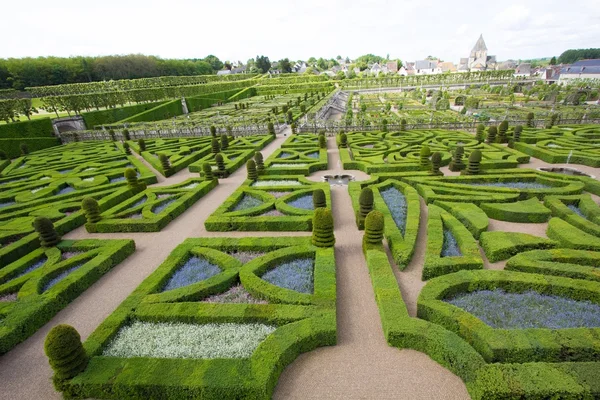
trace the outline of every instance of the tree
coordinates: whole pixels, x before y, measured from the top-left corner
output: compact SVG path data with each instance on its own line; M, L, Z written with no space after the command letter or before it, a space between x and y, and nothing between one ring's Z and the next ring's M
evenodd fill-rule
M211 67L214 72L218 71L222 69L224 64L220 60L219 58L213 55L209 55L202 60L206 62L211 66Z
M288 58L285 58L279 61L279 69L284 73L291 73L292 71L292 66Z
M551 65L555 65L557 64L557 60L555 56L553 56L550 61L549 64Z
M571 49L567 50L560 55L557 61L563 64L570 64L582 59L595 59L600 58L600 48L590 48L588 49Z
M271 67L271 63L268 57L264 56L257 56L256 59L256 67L263 73L264 73L268 72Z

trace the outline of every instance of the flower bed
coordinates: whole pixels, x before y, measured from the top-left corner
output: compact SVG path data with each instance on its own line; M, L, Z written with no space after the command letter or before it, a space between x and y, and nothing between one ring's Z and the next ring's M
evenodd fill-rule
M313 276L314 260L307 258L290 261L279 265L265 273L262 277L266 281L278 286L303 293L313 293L314 286L313 283Z
M209 262L208 260L194 256L192 256L177 270L162 289L162 291L166 291L186 286L209 278L222 272L219 267Z

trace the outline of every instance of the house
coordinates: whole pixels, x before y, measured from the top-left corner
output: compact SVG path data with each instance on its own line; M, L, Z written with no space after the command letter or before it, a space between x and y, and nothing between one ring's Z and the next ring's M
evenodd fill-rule
M531 69L531 64L529 63L520 63L515 70L514 74L514 77L530 77L532 72Z
M405 69L407 73L407 75L415 75L415 63L413 62L407 62L405 66Z
M423 75L438 74L442 73L442 69L439 65L437 60L419 60L415 62L414 70L416 75Z
M296 62L292 68L292 71L301 74L305 72L308 67L308 65L304 62Z
M517 65L515 61L513 60L508 60L501 63L498 63L496 67L497 70L515 70L517 67Z
M597 80L600 79L600 59L591 59L587 60L581 60L576 62L569 66L564 66L560 71L559 84L567 83L573 80L580 79L593 79Z
M380 63L374 63L370 68L370 73L376 76L383 70L379 64Z
M398 70L397 74L401 76L407 76L408 74L408 72L404 66L403 66Z
M496 68L497 61L496 60L496 56L488 56L488 50L482 35L481 34L472 50L469 58L461 58L458 70L459 72L492 70Z
M238 65L237 67L233 68L232 67L231 73L234 74L243 74L247 73L247 66L245 65Z
M217 76L227 75L232 74L232 71L228 69L224 69L226 70L221 70L217 72Z
M398 71L398 66L397 61L388 61L385 66L386 66L388 72L393 73L397 73Z
M361 72L359 67L355 67L353 70L356 75L360 74L360 72Z
M442 71L442 73L451 72L449 73L457 72L457 68L456 65L451 62L440 62L439 65Z

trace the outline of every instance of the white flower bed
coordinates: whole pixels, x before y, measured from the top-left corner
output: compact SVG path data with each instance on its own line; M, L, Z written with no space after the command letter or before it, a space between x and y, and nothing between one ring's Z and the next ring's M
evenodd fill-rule
M184 189L191 189L195 188L200 184L196 183L192 183L192 184L187 185L182 188Z
M104 352L103 356L121 357L125 358L136 357L166 358L203 359L228 358L249 358L257 347L277 327L256 323L241 324L235 323L207 324L167 323L154 323L137 321L130 325L122 328Z
M275 163L271 164L271 167L276 168L288 168L301 167L305 167L309 164L303 163L298 163L294 164L290 163Z
M95 178L93 177L88 178L82 179L82 181L89 182L90 182L94 181Z
M43 189L47 188L49 186L43 186L45 187L40 187L32 189L31 192L32 194L33 192L33 194L38 192Z
M255 182L250 186L258 187L277 186L298 186L302 185L299 181L295 180L260 180Z

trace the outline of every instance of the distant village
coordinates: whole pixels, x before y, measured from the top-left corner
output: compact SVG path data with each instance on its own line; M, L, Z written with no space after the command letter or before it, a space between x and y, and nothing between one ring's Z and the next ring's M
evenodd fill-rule
M535 67L530 63L518 63L513 60L498 62L495 55L488 55L488 49L481 34L470 53L469 57L461 58L458 64L429 57L427 59L405 62L399 66L398 61L394 60L383 62L368 63L365 70L355 66L355 61L348 59L338 59L338 64L324 70L316 65L303 61L297 62L291 67L292 72L300 74L309 73L325 75L336 77L343 73L345 77L390 75L394 74L402 76L473 72L495 70L514 70L514 76L524 78L536 78L544 81L549 84L565 84L573 80L584 79L600 79L600 59L578 61L572 64L551 65L539 67ZM236 74L249 72L246 65L238 62L232 64L231 68L218 71L218 75ZM277 61L273 61L268 74L277 75L282 73Z

